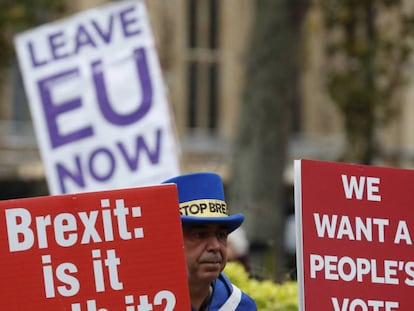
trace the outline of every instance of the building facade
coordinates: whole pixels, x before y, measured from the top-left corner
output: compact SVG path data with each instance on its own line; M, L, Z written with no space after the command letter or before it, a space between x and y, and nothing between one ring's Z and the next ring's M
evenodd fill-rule
M254 35L252 28L255 0L152 0L146 2L156 42L181 150L181 161L182 171L209 170L228 176L232 146L236 133L238 118L238 108L242 99L244 84L244 66L246 62L246 46L250 36ZM308 12L305 27L304 55L302 71L302 102L294 117L296 123L290 146L289 158L310 158L328 160L335 160L345 146L341 116L323 90L323 40L324 32L320 10L313 5ZM32 195L46 194L43 169L19 72L16 63L6 73L6 78L1 90L0 113L0 182L4 189L15 189L5 192L2 199ZM408 167L414 166L414 105L410 104L414 94L414 87L409 87L401 95L401 112L387 129L378 133L389 156L379 160L378 164ZM103 0L68 1L67 14L78 12L105 3ZM291 172L289 166L286 171L287 182L291 182Z

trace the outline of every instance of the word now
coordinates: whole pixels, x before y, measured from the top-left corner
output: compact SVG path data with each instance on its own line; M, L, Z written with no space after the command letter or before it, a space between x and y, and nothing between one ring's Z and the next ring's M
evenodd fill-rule
M365 301L361 299L355 299L351 300L348 298L343 299L341 305L336 297L332 297L331 300L334 307L334 311L394 311L399 309L399 303L394 301L389 301L371 300Z
M59 183L61 193L68 193L68 186L71 183L83 189L87 187L88 181L105 182L111 180L122 166L126 167L131 172L135 172L139 170L143 157L147 158L152 165L159 164L161 153L161 148L163 137L163 131L160 129L156 129L153 136L148 133L144 136L139 135L132 141L118 141L113 145L99 146L88 154L77 154L72 157L68 157L63 163L63 159L55 164L55 168ZM132 151L128 151L128 146L132 147Z
M103 241L114 241L115 237L125 240L144 237L143 227L134 228L132 233L128 228L128 222L133 218L141 217L141 207L125 207L124 199L117 199L115 202L116 208L111 208L109 199L101 199L101 210L76 212L76 214L66 213L61 213L54 216L50 215L37 216L33 219L30 211L24 208L19 208L5 209L9 248L10 252L25 251L34 247L36 242L39 249L44 249L49 247L49 241L55 241L58 246L65 247L69 247L78 243L82 244L99 243ZM53 229L53 239L50 238L51 230L48 230L49 227ZM96 229L99 219L100 229ZM113 222L117 223L114 229Z

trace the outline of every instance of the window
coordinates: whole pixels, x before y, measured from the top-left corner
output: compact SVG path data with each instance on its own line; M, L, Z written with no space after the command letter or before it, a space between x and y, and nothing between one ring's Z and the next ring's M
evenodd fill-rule
M187 74L187 127L194 132L195 130L211 134L215 131L218 125L219 88L220 78L219 55L219 0L188 0L188 28L187 47L188 51Z

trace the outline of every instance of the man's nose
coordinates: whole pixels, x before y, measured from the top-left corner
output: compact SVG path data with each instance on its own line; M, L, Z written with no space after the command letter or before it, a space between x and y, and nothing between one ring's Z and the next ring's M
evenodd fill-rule
M220 245L221 245L219 240L216 234L210 234L207 241L207 246L209 250L216 250L220 249Z

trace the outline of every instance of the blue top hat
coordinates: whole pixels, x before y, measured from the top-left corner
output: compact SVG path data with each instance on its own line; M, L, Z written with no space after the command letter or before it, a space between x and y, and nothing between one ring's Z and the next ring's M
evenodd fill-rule
M229 233L238 228L244 220L244 214L229 215L227 206L224 197L224 192L222 179L219 175L212 173L202 172L200 173L195 173L178 176L164 181L163 184L168 183L175 183L177 186L181 219L183 225L192 225L210 223L222 224L227 226Z

